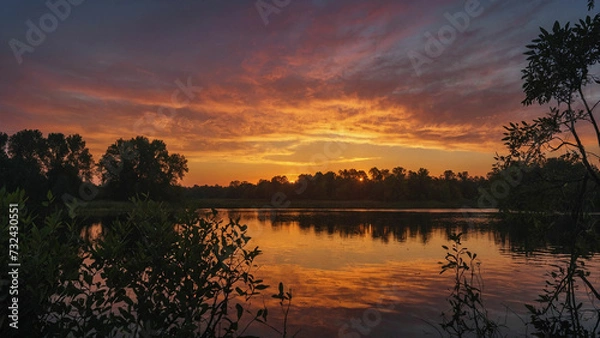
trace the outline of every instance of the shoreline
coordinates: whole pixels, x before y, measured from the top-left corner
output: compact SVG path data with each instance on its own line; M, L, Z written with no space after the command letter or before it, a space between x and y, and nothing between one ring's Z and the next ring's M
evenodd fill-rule
M350 200L346 201L324 200L291 200L276 206L269 200L239 199L214 199L191 199L179 203L175 202L162 202L168 205L176 206L180 205L202 209L257 209L280 210L301 210L305 209L315 210L326 209L339 211L354 209L358 210L389 211L411 211L418 212L420 208L424 211L434 209L441 211L439 212L458 210L458 209L481 210L481 212L490 212L490 210L477 208L474 201L459 201L451 203L447 202L431 201L415 201L389 202L366 200ZM109 215L116 215L128 212L132 205L130 201L98 200L88 202L85 206L78 208L80 213L86 216Z

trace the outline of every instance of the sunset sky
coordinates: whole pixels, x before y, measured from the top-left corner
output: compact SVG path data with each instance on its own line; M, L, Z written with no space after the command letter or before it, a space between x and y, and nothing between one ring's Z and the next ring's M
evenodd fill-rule
M5 0L0 15L0 131L10 134L25 128L82 135L97 160L116 139L141 135L166 141L169 151L184 154L189 161L189 172L182 184L227 184L233 180L255 181L281 174L293 180L298 174L347 168L361 169L402 167L413 170L423 167L438 175L446 169L484 176L491 168L495 152L503 153L502 126L510 121L530 120L548 108L522 106L521 69L525 66L524 47L539 34L539 26L550 27L554 21L573 21L588 14L585 0L429 1L373 0L143 0L98 1L86 0L49 0L58 5L53 10L43 1Z

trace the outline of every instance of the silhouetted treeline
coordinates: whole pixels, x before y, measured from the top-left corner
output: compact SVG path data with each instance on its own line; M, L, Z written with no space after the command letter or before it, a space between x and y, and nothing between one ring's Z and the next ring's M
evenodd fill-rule
M48 191L52 191L56 197L67 193L76 194L83 180L91 180L93 173L93 158L80 135L72 135L66 136L60 133L51 133L45 138L39 130L23 130L9 136L5 133L0 133L0 187L5 187L9 192L18 189L25 189L30 202L37 202L46 197Z
M407 170L401 167L397 167L391 170L375 168L370 169L368 173L363 170L349 169L340 170L336 173L331 171L325 173L305 174L300 175L296 181L292 182L285 176L276 176L268 180L262 179L256 184L245 181L233 181L227 186L196 186L186 189L186 197L195 198L270 199L277 194L283 194L291 199L320 200L372 200L389 202L394 201L450 201L475 200L478 195L478 189L485 184L486 178L479 176L471 176L466 172L455 173L449 169L438 177L432 176L427 169L422 168L417 171Z
M0 188L5 188L8 192L23 189L32 205L46 199L49 190L59 201L70 202L75 200L88 201L96 199L126 200L139 194L148 194L152 200L173 200L177 198L177 184L187 171L187 160L181 155L168 153L165 143L159 140L152 140L139 136L130 140L120 139L110 146L98 162L94 161L86 143L80 135L76 134L66 136L61 133L51 133L46 137L38 130L25 129L12 135L0 132ZM99 186L92 182L100 182Z
M432 176L427 169L421 168L415 171L397 167L391 170L374 167L367 172L354 169L345 169L341 171L300 175L296 181L291 181L285 176L275 176L269 180L261 179L256 184L245 181L232 181L228 186L208 185L185 188L184 197L189 198L248 199L273 200L365 200L389 202L418 201L433 201L448 202L453 205L483 208L499 208L503 210L555 211L571 211L575 209L596 210L600 202L598 194L599 188L590 180L586 180L585 168L579 161L565 157L547 159L540 163L527 165L516 163L507 168L496 168L485 176L471 176L466 172L456 173L449 169L439 176Z
M192 198L252 199L282 202L273 206L285 206L285 200L364 200L390 202L417 201L440 201L459 206L490 207L508 210L552 211L595 210L600 201L596 184L588 179L585 169L579 159L567 157L550 158L536 164L526 165L515 163L503 168L496 167L487 177L469 175L467 171L456 173L449 169L439 176L433 176L424 168L414 171L397 166L391 170L374 167L368 171L353 169L302 174L293 183L285 176L274 176L270 180L262 179L255 183L244 181L233 181L227 186L197 186L186 188L177 185L188 170L186 157L178 154L169 154L163 141L149 139L140 136L127 140L120 139L110 146L98 162L94 161L82 137L77 134L66 136L60 133L51 133L46 137L38 130L22 130L10 136L0 131L0 187L9 190L24 189L31 203L44 200L48 191L64 202L76 199L87 201L95 199L125 200L140 194L149 194L151 199L174 201Z

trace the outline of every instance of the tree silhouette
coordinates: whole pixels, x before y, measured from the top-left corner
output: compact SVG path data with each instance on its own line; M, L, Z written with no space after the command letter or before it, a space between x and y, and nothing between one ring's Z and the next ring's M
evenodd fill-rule
M600 100L592 99L591 91L597 90L600 83L600 74L592 74L600 60L600 13L593 17L587 16L574 25L555 22L550 31L540 27L541 33L527 48L527 67L522 70L524 83L523 87L525 98L522 103L527 106L534 104L545 105L553 102L548 113L529 122L511 123L506 127L503 140L508 149L508 155L498 156L494 171L501 172L520 167L538 171L547 164L546 154L562 151L561 160L567 163L581 163L586 171L573 170L562 179L564 183L577 184L579 190L568 197L578 202L573 204L572 213L574 217L591 198L585 195L592 181L595 190L600 186L600 175L594 163L599 157L588 149L600 146L600 128L596 115ZM588 129L594 136L593 144L584 140ZM593 9L595 2L588 0L588 9ZM561 189L559 184L555 189Z
M76 194L82 181L91 179L93 174L93 159L81 136L77 134L68 136L58 133L51 133L45 139L41 131L26 129L9 136L0 132L0 186L4 186L10 191L20 188L25 190L31 200L37 201L46 196L47 190L52 190L55 196L60 196L65 193Z
M600 62L600 14L593 17L588 16L572 27L569 22L563 26L556 21L550 32L541 27L541 34L527 46L528 65L523 71L525 99L522 104L529 105L536 103L543 105L552 101L556 103L545 116L535 119L531 122L511 123L507 126L504 141L510 153L506 156L498 156L499 164L505 168L513 162L518 162L539 164L544 161L546 153L563 150L571 157L581 160L588 172L589 177L600 185L600 177L596 173L590 158L598 156L590 152L582 137L582 130L588 125L594 132L596 145L600 145L600 129L595 114L600 101L591 102L586 88L597 87L600 82L598 74L591 74L591 68ZM593 8L594 2L590 0L589 5Z
M9 140L8 147L8 154L13 160L29 166L31 170L35 170L42 174L46 168L44 166L47 155L47 141L43 136L42 132L38 130L33 130L27 129L18 132L12 135Z
M151 198L159 200L175 198L175 193L173 189L188 171L187 160L181 154L169 154L163 141L159 140L150 141L144 137L139 136L128 141L121 139L117 140L113 145L109 146L106 152L102 157L98 165L103 185L108 196L117 199L127 199L138 194L149 194Z
M350 169L343 169L335 173L331 171L325 173L319 172L312 174L300 174L295 182L291 182L284 176L275 176L269 180L261 178L256 185L248 182L233 181L226 187L218 186L195 186L184 190L187 198L215 198L256 199L269 201L285 196L284 200L321 200L354 201L365 200L391 202L420 201L429 201L450 202L454 205L460 206L473 201L478 197L478 189L482 187L487 183L484 177L470 177L467 171L456 174L449 169L441 177L432 177L427 169L421 168L416 172L408 171L402 167L396 167L392 170L375 168L370 169L371 179L364 170Z
M78 190L82 180L91 181L93 172L93 161L92 156L83 139L80 135L70 135L66 137L61 133L50 133L47 138L47 143L46 164L47 170L46 174L49 180L53 192L56 196L60 196L68 192L73 193Z

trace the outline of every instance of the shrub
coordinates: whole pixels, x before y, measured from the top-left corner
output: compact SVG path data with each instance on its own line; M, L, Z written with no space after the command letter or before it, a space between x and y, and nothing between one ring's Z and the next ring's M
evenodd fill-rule
M252 322L266 323L267 317L266 307L254 314L243 306L268 286L253 275L254 259L261 253L258 248L248 249L247 226L239 224L239 220L220 221L215 210L210 216L202 219L195 210L172 211L160 203L139 199L133 199L134 208L126 217L104 226L102 236L94 240L83 240L74 221L68 221L59 208L36 220L24 208L26 200L22 191L10 194L0 190L0 203L3 209L10 203L18 203L21 207L19 260L22 264L19 273L19 330L8 328L6 306L2 307L1 336L68 336L105 337L126 335L136 337L240 337ZM7 253L8 218L2 213L2 241L0 249ZM2 271L1 296L7 295L7 258L2 254ZM249 318L242 319L243 313L250 313Z

